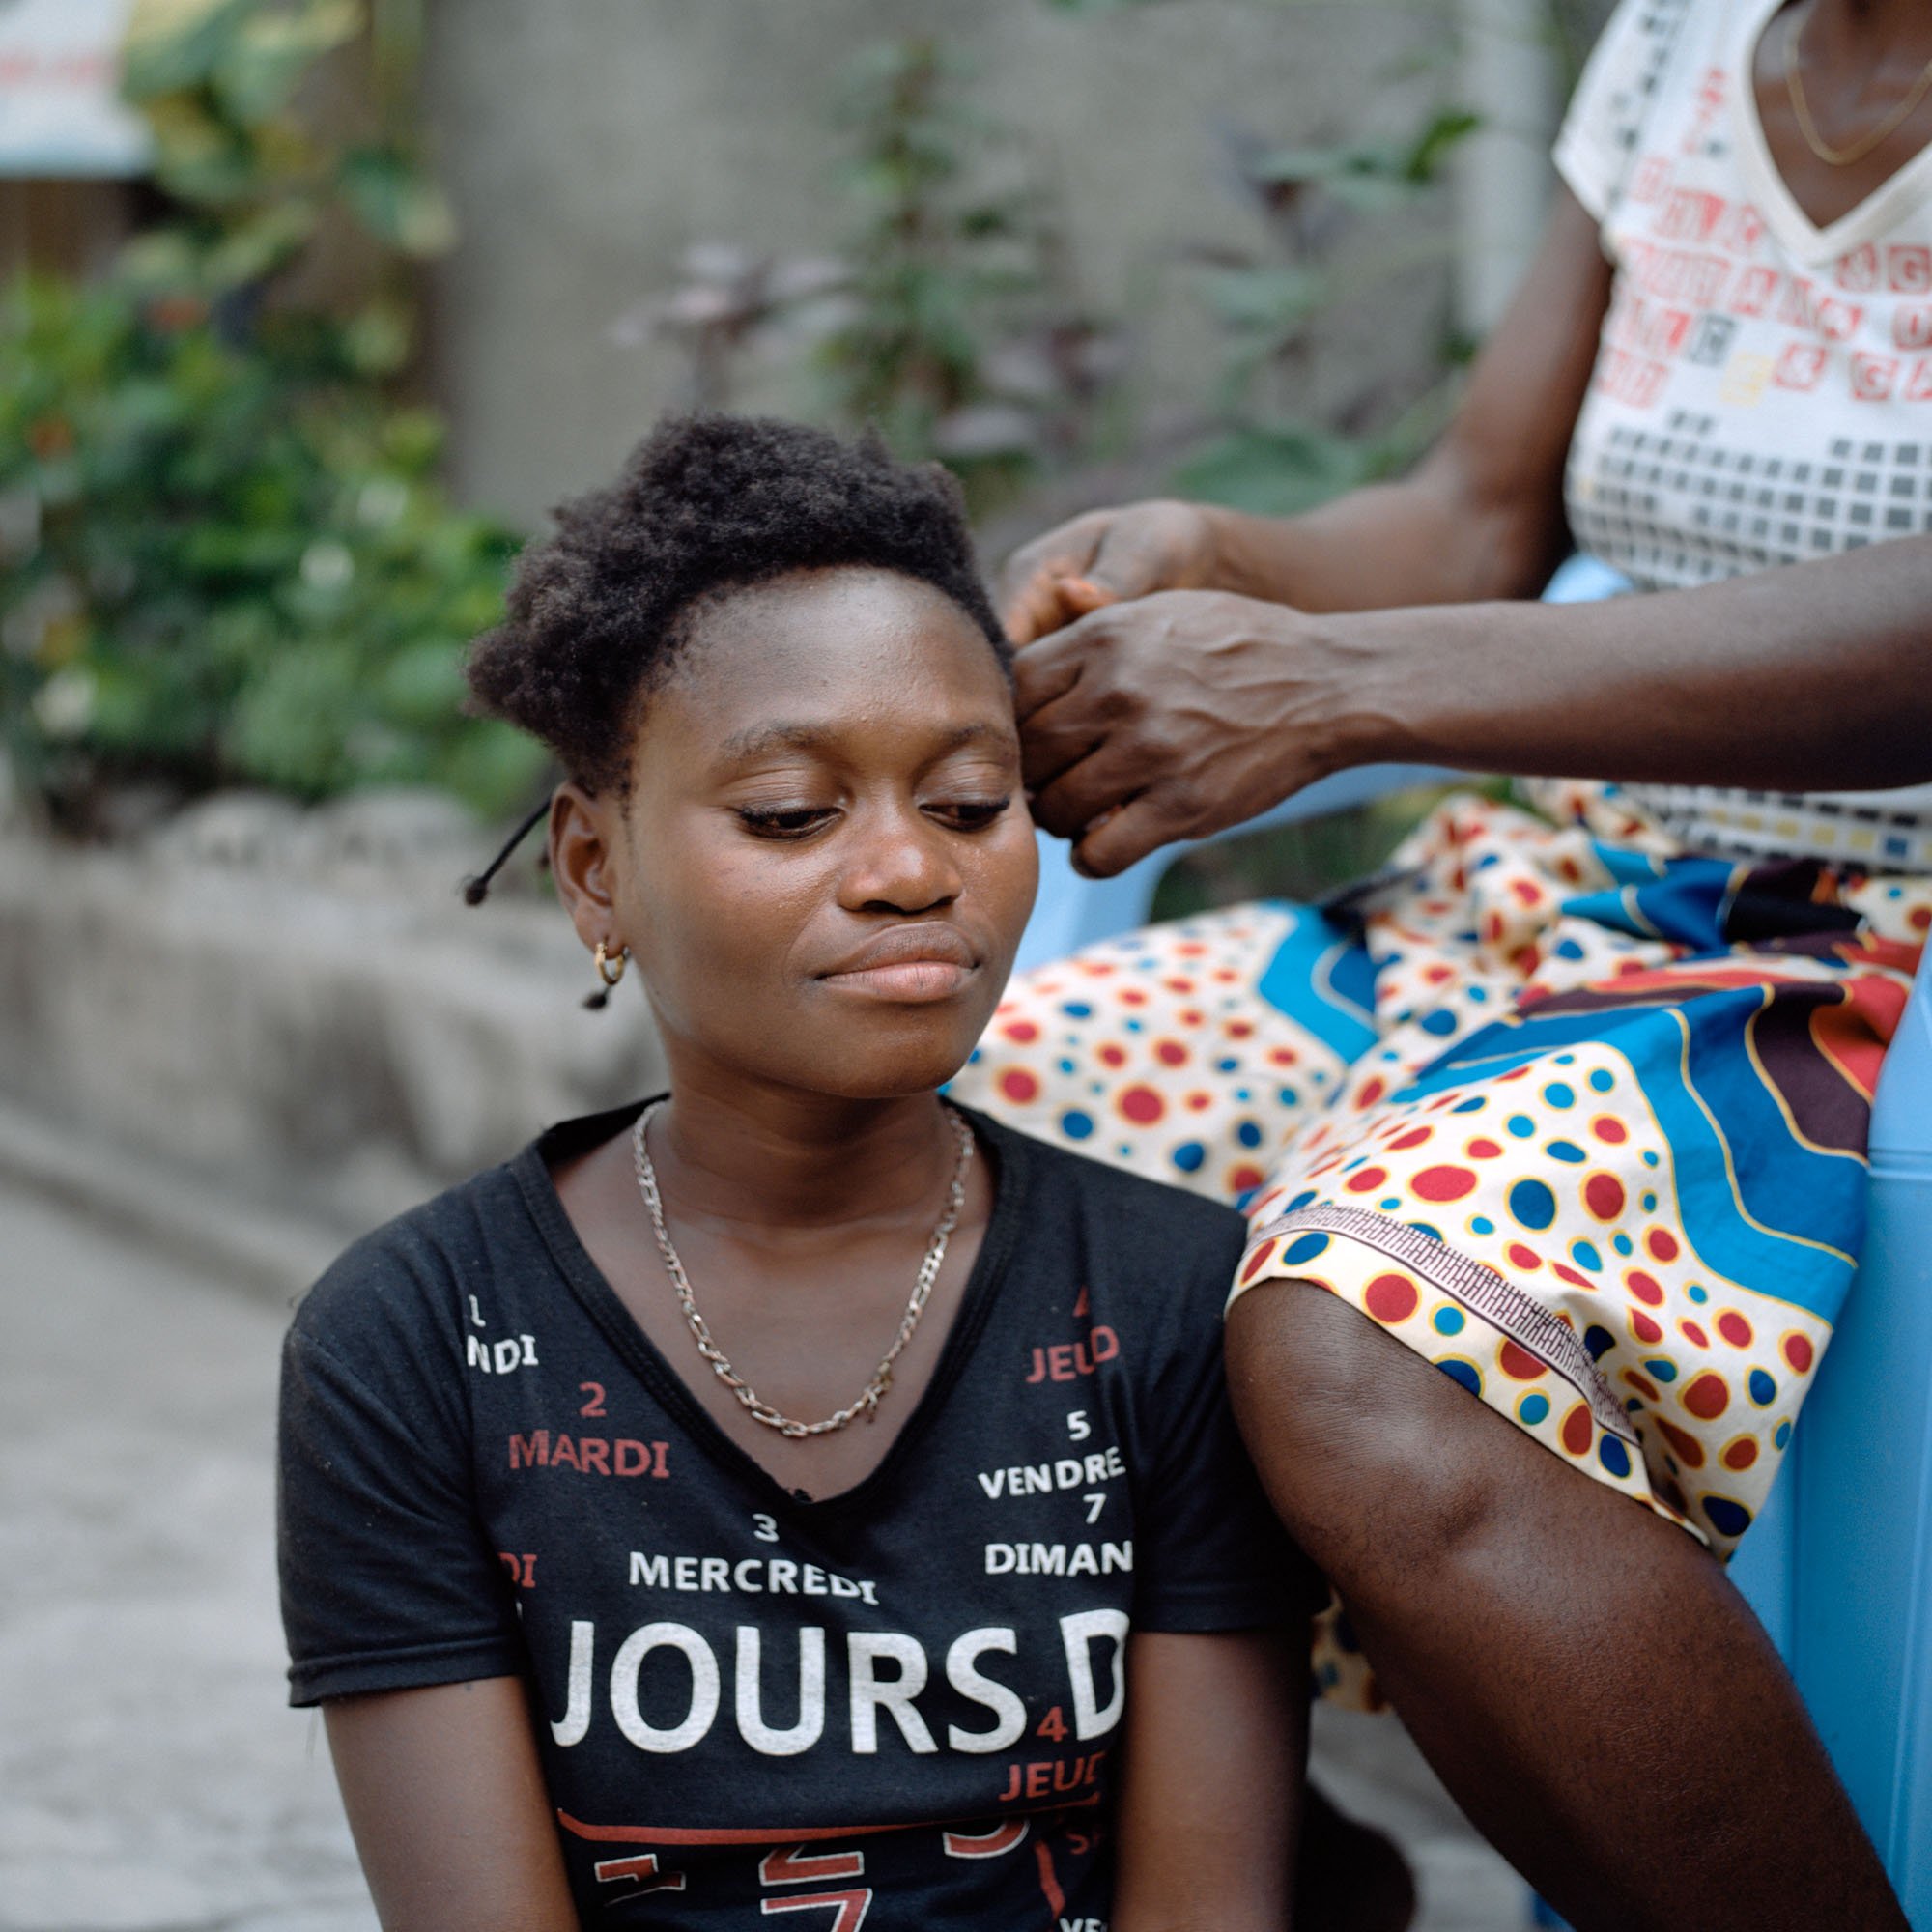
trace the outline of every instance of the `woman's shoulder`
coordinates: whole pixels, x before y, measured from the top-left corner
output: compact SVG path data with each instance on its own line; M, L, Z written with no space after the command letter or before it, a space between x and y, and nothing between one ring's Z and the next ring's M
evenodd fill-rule
M537 1154L535 1142L511 1160L482 1172L408 1209L354 1240L298 1301L290 1331L294 1338L343 1353L373 1338L388 1346L459 1324L464 1286L540 1245L541 1237L526 1201L524 1169Z

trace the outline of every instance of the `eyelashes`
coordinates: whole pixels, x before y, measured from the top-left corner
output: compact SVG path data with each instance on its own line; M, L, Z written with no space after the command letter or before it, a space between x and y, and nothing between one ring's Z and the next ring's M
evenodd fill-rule
M805 835L829 818L829 811L812 808L773 808L740 807L736 813L748 829L759 836L771 838L797 838Z
M838 814L835 808L741 806L735 809L737 816L753 836L781 840L795 840L807 838L830 824ZM1012 800L1009 793L997 799L941 801L923 808L928 816L955 831L970 834L990 828L1008 810Z

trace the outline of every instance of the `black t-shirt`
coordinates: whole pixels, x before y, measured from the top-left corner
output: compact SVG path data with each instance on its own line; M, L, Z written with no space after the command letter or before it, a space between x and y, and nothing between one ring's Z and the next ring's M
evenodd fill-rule
M1323 1593L1268 1512L1233 1429L1220 1366L1220 1308L1244 1235L1237 1215L969 1118L997 1171L992 1219L931 1381L879 1467L844 1493L806 1502L783 1488L717 1427L635 1322L575 1236L546 1165L622 1131L636 1108L576 1122L352 1247L299 1306L284 1353L280 1559L294 1702L514 1673L531 1682L543 1760L579 1909L587 1925L747 1927L796 1910L807 1932L937 1926L1098 1926L1108 1913L1108 1860L1099 1856L1121 1733L1126 1633L1233 1631L1303 1617Z

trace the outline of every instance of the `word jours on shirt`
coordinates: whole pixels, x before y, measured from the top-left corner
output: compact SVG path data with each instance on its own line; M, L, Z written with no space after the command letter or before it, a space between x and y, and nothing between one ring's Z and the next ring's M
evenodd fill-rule
M829 1631L812 1624L796 1629L796 1666L774 1658L777 1710L797 1713L790 1724L773 1723L766 1699L764 1633L754 1625L738 1625L732 1643L730 1719L746 1746L762 1756L792 1757L820 1746L835 1708L843 1721L830 1747L875 1755L887 1727L915 1755L939 1752L943 1745L918 1703L930 1682L932 1662L923 1644L909 1633L849 1630L842 1637L843 1699L831 1691ZM591 1620L571 1622L564 1713L550 1724L555 1744L568 1748L585 1740L601 1705L625 1740L643 1752L677 1755L699 1747L719 1723L724 1696L724 1669L709 1638L687 1623L656 1619L629 1631L600 1672L599 1627ZM1082 1743L1110 1734L1120 1722L1125 1700L1123 1655L1130 1620L1121 1608L1105 1607L1068 1613L1056 1621L1074 1739ZM988 1658L1020 1656L1021 1633L1008 1624L967 1630L949 1644L941 1667L947 1686L990 1719L981 1729L945 1723L944 1749L976 1755L1006 1752L1028 1731L1028 1707L1020 1694L982 1666ZM1031 1796L1024 1774L1010 1795Z

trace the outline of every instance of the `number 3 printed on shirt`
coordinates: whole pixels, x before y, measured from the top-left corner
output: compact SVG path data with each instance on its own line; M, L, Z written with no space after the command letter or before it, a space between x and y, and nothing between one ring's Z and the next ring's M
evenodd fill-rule
M779 1541L779 1533L775 1519L767 1513L753 1513L753 1520L755 1526L753 1534L755 1540L769 1543Z

